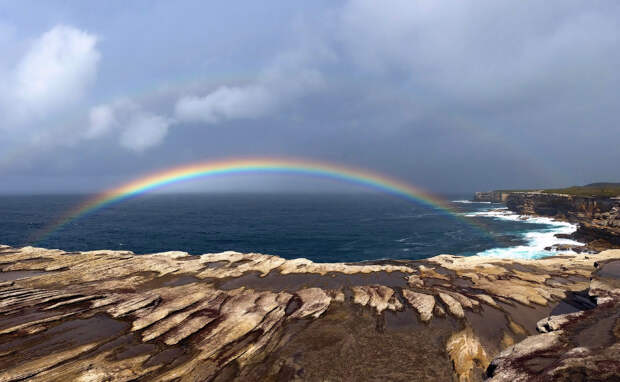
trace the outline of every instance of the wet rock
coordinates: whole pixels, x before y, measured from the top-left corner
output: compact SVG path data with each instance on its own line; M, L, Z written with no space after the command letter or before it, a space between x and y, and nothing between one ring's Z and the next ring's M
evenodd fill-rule
M433 310L434 314L439 317L445 317L446 315L446 313L442 306L436 305L435 306Z
M572 320L576 319L583 315L583 312L577 312L575 313L560 315L551 316L538 321L536 325L537 331L541 333L545 333L558 330L568 323Z
M360 305L374 307L379 314L387 309L394 311L402 309L402 304L396 297L393 289L382 285L380 286L360 286L352 288L353 294L353 302Z
M605 251L594 256L578 254L534 260L515 260L443 255L421 261L382 261L353 264L316 264L306 259L286 260L275 256L230 252L193 256L183 252L136 255L128 251L67 252L31 247L20 248L0 247L0 269L9 280L0 284L0 380L149 380L170 381L219 380L275 380L279 378L351 380L387 379L398 380L448 380L451 372L459 380L476 380L489 360L505 348L513 348L488 369L492 378L517 372L528 378L541 373L552 378L583 369L587 376L599 377L594 366L611 361L620 332L620 324L616 323L618 287L616 278L620 251ZM571 303L567 296L584 295L587 289L597 306L566 321L554 316L538 323L540 328L548 328L556 340L551 347L536 347L540 340L533 336L529 344L519 342L555 305ZM400 299L417 311L422 322L437 319L422 328ZM426 365L420 373L411 374L411 365ZM339 368L341 353L345 352L347 367ZM333 357L339 361L330 364L328 373L324 367ZM55 328L73 327L65 334ZM613 367L604 368L612 376ZM258 278L260 283L246 282Z
M588 243L584 248L569 248L580 250L592 250L601 251L620 246L620 199L607 197L583 196L578 196L563 194L535 192L513 192L506 197L506 205L510 210L520 214L547 216L578 223L577 231L569 238Z
M449 312L456 317L460 318L464 318L464 311L461 305L455 298L450 295L446 293L441 293L440 291L439 296L446 306Z
M448 276L438 273L435 269L435 268L428 267L424 265L420 265L419 268L420 276L424 277L425 278L432 278L444 280L450 280Z
M431 295L424 294L415 292L408 289L403 289L402 293L404 298L410 303L412 307L416 309L420 315L420 319L425 322L431 321L432 317L432 313L435 306L435 298Z
M300 298L302 303L301 307L290 316L293 318L301 318L310 317L317 318L327 310L332 299L326 292L319 288L307 288L296 292L296 295Z
M620 295L615 293L615 286L620 277L614 265L616 260L600 262L592 276L590 294L597 298L597 305L591 309L568 314L551 316L538 321L537 330L543 334L528 337L524 340L505 350L494 359L486 371L490 381L571 380L595 381L620 380L620 306Z
M479 302L473 299L471 299L458 292L447 292L448 294L458 301L461 305L461 306L469 309L473 309L475 305L476 306L479 306Z
M412 287L420 287L420 288L424 287L424 282L422 278L418 275L410 275L408 278L408 285Z
M485 350L478 339L474 334L470 327L452 335L448 340L446 346L446 350L453 362L454 368L459 380L464 382L473 380L474 369L478 367L482 370L486 369L489 364L489 359Z
M522 359L533 354L545 351L561 345L560 338L561 332L552 332L529 337L515 345L504 350L496 357L492 360L487 369L487 377L489 377L489 381L499 382L518 381L524 381L528 380L520 370L520 363Z
M475 295L475 297L484 302L494 307L498 307L498 306L494 299L490 296L483 294L479 294Z

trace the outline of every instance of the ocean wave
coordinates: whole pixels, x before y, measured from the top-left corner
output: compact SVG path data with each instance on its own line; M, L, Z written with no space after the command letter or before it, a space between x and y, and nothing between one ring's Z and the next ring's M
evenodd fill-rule
M576 231L578 225L567 222L559 221L546 217L534 217L516 214L504 209L494 209L496 210L483 211L467 214L464 216L477 217L488 217L500 220L517 221L532 224L543 224L549 226L549 228L533 231L523 233L523 238L527 244L517 246L502 248L493 248L477 253L480 256L484 256L502 258L538 258L552 255L557 252L544 249L556 245L582 245L584 244L570 239L558 238L554 236L557 234L571 234ZM562 253L574 253L574 251L561 250Z
M483 201L479 201L461 200L453 200L452 203L472 204L490 204L493 202Z

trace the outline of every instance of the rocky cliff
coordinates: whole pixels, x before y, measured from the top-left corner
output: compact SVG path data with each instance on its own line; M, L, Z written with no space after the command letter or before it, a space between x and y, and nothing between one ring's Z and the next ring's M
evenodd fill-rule
M196 256L181 252L138 255L124 251L67 252L28 247L0 247L0 381L230 381L325 381L375 381L476 381L484 379L517 381L553 377L561 381L578 372L592 380L620 379L618 297L619 249L592 255L580 254L556 256L539 260L513 260L443 255L420 261L389 261L349 264L318 264L305 259L286 260L275 256L229 252Z
M510 194L510 192L504 191L490 191L488 192L476 192L474 195L474 200L477 201L489 202L498 203L504 203Z
M578 229L572 237L577 240L589 243L595 249L602 249L620 246L620 198L575 196L563 194L555 194L536 192L513 192L508 195L505 202L509 209L520 214L547 216L579 223Z

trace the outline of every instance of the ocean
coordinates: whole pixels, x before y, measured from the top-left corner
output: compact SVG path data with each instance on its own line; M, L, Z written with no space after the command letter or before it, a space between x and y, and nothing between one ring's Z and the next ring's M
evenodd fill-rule
M226 251L253 252L277 255L286 258L304 257L317 262L347 262L383 259L421 259L443 254L501 257L536 258L554 254L544 248L556 244L576 242L553 237L557 233L570 233L577 229L574 225L545 218L526 218L510 213L500 204L471 202L463 195L449 196L450 204L457 213L453 214L386 194L263 194L240 193L236 194L150 194L111 205L72 221L45 235L39 234L89 197L84 195L52 195L0 196L0 244L15 246L33 245L70 251L79 251L103 249L130 250L139 254L175 250L198 254Z

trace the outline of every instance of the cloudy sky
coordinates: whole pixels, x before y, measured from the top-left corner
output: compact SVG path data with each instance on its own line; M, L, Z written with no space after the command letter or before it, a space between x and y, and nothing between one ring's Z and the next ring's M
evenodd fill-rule
M0 193L99 191L151 172L193 162L256 156L309 158L373 170L437 192L514 187L565 186L603 180L620 181L620 11L619 1L440 1L434 0L258 1L18 1L0 1ZM281 189L326 186L306 179L252 176L205 181L183 186L192 189Z

